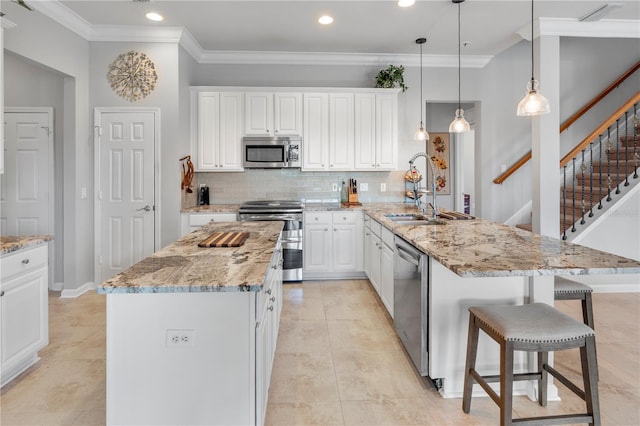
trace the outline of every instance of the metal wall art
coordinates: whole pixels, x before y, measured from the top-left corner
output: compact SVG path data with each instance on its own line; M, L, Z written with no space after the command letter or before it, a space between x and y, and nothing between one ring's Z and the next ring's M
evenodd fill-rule
M131 102L137 101L146 97L154 90L158 78L155 65L145 53L132 51L129 51L118 56L109 66L107 78L113 91L121 97Z

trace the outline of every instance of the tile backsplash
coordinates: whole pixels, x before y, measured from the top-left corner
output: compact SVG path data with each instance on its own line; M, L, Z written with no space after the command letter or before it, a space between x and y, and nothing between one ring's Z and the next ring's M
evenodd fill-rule
M235 204L250 200L285 199L326 200L340 198L340 185L343 179L346 183L350 177L357 180L359 189L362 183L368 184L368 191L359 191L359 202L403 202L405 190L404 171L377 172L302 172L297 169L256 169L243 172L230 173L195 173L194 187L194 194L201 183L209 186L210 204ZM197 197L183 197L183 207L189 207L197 203ZM379 191L382 183L386 184L386 192ZM332 184L337 184L338 191L332 191Z

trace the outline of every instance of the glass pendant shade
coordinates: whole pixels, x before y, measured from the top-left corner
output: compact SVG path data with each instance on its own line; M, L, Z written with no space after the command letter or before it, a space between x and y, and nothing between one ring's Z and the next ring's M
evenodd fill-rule
M415 132L414 136L414 140L417 141L427 141L431 138L430 137L428 133L424 128L423 124L421 121L419 129Z
M470 131L470 125L467 121L464 116L464 110L459 107L456 111L454 120L451 123L449 127L449 133L461 133Z
M550 112L550 106L549 102L538 90L539 83L534 78L527 83L527 93L523 99L519 103L517 107L517 116L533 116L542 115Z

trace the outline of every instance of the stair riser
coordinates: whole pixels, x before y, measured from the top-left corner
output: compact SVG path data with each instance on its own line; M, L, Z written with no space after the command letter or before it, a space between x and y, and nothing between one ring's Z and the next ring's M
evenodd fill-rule
M640 147L635 148L635 152L633 148L620 149L616 150L612 150L607 153L607 159L615 161L615 160L628 161L634 161L634 153L637 153L640 157Z
M584 178L580 175L576 175L576 181L578 185L588 186L592 183L595 185L601 185L607 188L607 174L603 173L602 175L598 174L594 174L591 181L589 175L585 175ZM610 176L612 182L611 187L615 187L618 183L622 182L626 179L627 175L626 174L622 175L611 174Z
M599 163L592 163L592 169L593 173L599 174L601 173L605 174L608 172L614 174L627 175L633 173L635 165L633 161L629 161L617 160L615 159L609 162Z
M634 136L636 137L630 136L621 136L620 139L620 146L631 147L636 146L640 146L640 136Z

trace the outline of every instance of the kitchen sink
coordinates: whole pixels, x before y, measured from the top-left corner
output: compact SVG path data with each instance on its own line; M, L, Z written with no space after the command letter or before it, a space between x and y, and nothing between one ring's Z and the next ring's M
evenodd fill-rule
M391 214L385 216L393 222L398 225L412 226L421 225L443 225L447 223L446 221L435 219L435 220L427 216L422 215L418 214Z

